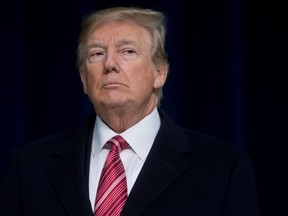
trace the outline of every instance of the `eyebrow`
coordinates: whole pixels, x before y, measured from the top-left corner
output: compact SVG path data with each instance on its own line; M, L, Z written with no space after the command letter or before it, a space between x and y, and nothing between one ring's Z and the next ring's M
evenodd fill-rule
M117 47L125 45L133 45L138 47L139 46L134 40L130 40L125 39L118 41L116 45Z
M121 40L116 43L116 47L120 47L124 45L132 45L138 47L140 46L133 40L121 39L123 40ZM93 42L87 45L88 50L89 48L102 47L102 48L106 46L103 43L99 42Z

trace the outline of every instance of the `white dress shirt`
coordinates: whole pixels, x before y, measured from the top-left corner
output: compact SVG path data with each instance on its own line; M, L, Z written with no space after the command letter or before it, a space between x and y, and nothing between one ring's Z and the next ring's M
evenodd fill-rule
M124 165L125 172L126 172L128 196L135 182L149 152L151 148L161 123L159 114L156 107L151 113L135 125L120 134L129 144L129 148L125 149L120 153L120 157ZM90 164L89 183L89 196L92 208L94 211L94 205L96 197L97 189L100 178L101 173L107 156L109 152L109 150L105 145L108 140L118 134L111 130L97 115L96 119L93 132L91 154Z

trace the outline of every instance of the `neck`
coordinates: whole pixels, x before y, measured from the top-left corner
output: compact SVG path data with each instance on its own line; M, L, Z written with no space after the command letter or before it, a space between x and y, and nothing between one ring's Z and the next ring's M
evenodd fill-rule
M133 110L134 109L118 109L120 108L109 110L110 109L105 109L104 108L105 112L96 112L97 114L102 120L107 125L115 132L119 134L123 132L131 127L136 124L152 112L156 106L156 104L152 105L154 106L150 106L145 109L141 109L141 110L137 109Z

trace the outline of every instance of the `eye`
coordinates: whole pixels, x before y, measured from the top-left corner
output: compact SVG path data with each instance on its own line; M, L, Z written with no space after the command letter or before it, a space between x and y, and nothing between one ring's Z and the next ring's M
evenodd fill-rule
M88 56L88 59L90 63L95 63L104 56L104 52L102 51L96 50L91 52L90 52Z
M135 54L135 51L132 49L125 49L124 51L123 49L123 54L132 55L130 54Z
M90 57L97 57L103 55L103 52L99 51L94 51L96 52L92 52L90 55Z
M135 59L137 57L137 53L136 53L135 49L130 48L126 48L122 50L121 49L121 54L123 58L124 59L128 60Z

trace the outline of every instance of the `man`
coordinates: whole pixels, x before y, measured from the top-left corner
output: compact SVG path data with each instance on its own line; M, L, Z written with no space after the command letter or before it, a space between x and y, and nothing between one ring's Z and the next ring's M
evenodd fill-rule
M101 215L97 213L112 210L102 215L149 216L163 215L236 216L259 216L257 196L253 173L250 161L246 154L219 140L196 132L183 129L175 124L159 106L162 95L162 89L167 77L169 65L165 51L165 18L162 13L147 9L118 7L102 10L91 14L84 19L78 45L78 65L84 90L93 104L95 111L80 129L61 133L36 141L15 151L12 158L12 165L1 193L1 216L36 215L62 216L66 215L83 216ZM115 142L128 144L120 153L119 166L124 173L118 183L123 180L124 184L121 189L121 198L109 197L107 204L105 201L110 192L100 189L104 181L102 177L112 148L106 142L117 135L121 135L121 141ZM100 211L102 203L113 206ZM105 180L118 179L115 174ZM106 194L104 198L98 194Z

